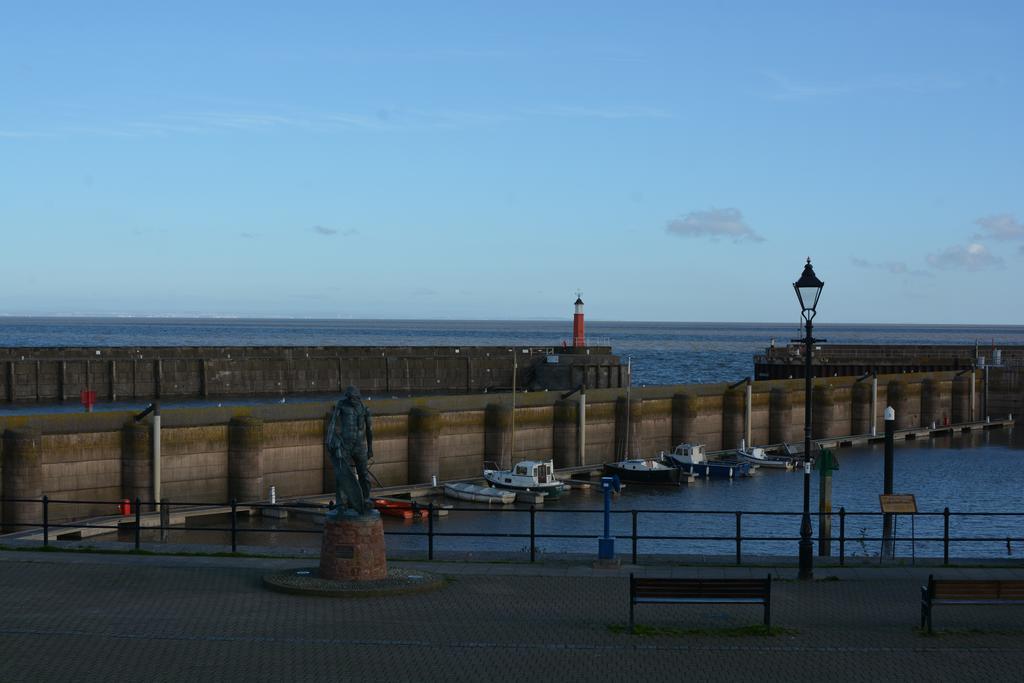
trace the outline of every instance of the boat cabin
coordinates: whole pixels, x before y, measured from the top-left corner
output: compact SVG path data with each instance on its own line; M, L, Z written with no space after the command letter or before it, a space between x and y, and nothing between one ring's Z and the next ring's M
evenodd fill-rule
M677 446L672 454L675 460L682 464L693 465L701 465L706 463L707 461L703 444L694 444L684 443Z

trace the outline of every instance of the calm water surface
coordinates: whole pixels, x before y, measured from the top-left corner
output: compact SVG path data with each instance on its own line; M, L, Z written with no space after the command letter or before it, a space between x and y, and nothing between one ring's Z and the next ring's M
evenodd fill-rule
M952 557L1020 558L1024 553L1024 510L1020 483L1024 478L1024 430L1003 429L924 440L897 442L894 492L915 494L920 512L940 513L947 505L952 512L950 531L952 537L982 537L993 540L951 543ZM702 538L685 540L640 540L639 554L733 555L736 511L741 511L743 536L770 539L797 536L802 498L802 474L793 472L761 471L752 477L731 481L698 479L695 483L677 488L630 486L613 501L613 532L620 555L630 553L631 510L638 512L639 536L693 536ZM881 524L878 496L882 488L883 448L880 444L839 450L840 468L833 477L833 539L839 538L838 508L843 507L850 513L872 513L866 516L848 514L846 525L846 553L850 556L878 556ZM441 534L529 534L529 507L521 505L491 507L437 497L435 504L455 505L457 509L435 521L436 551L528 553L529 538L446 537ZM595 489L574 491L537 509L537 534L584 534L584 539L539 539L539 553L596 553L596 538L602 531L602 494ZM426 532L426 522L385 519L390 549L426 552L426 537L396 535L402 532ZM918 516L914 531L918 541L913 549L920 557L942 557L942 543L925 539L942 539L942 516ZM247 533L243 522L239 544L318 548L319 534ZM742 550L749 555L794 555L796 540L744 540ZM180 543L229 543L227 534L212 532L186 533L175 530L168 541ZM912 553L910 517L897 519L897 534L908 539L898 544L897 555L908 559ZM297 520L278 523L253 519L262 529L317 529L313 523ZM966 517L955 513L988 512L997 510L1016 512L1002 516ZM817 510L817 472L812 474L812 512ZM755 512L788 512L788 516L763 516ZM837 539L832 554L839 555ZM153 534L143 542L156 542ZM216 525L228 526L226 518ZM730 540L712 540L719 535Z

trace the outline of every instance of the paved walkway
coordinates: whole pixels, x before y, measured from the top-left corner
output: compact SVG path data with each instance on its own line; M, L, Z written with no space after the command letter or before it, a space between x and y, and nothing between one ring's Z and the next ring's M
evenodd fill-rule
M792 582L793 568L643 567L645 573L660 575L757 576L772 572L779 580L773 587L773 623L788 630L777 636L629 636L609 628L626 623L629 567L608 571L581 565L545 564L401 563L448 575L451 584L437 592L386 598L332 599L290 596L263 589L261 575L284 568L311 565L309 560L167 557L0 551L0 681L234 680L289 681L352 679L401 681L626 680L862 681L907 680L1019 680L1024 669L1024 611L1011 608L937 608L936 637L917 633L918 587L931 571L942 576L1024 578L1024 568L827 568L811 583ZM638 606L639 624L696 629L720 629L761 623L759 606Z

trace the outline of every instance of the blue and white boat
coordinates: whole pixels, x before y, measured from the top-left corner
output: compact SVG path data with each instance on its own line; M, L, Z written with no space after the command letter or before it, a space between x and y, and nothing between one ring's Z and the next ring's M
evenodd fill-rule
M755 446L747 447L745 441L741 439L741 445L736 451L736 455L741 462L746 462L761 467L778 469L793 470L795 466L794 458L788 457L771 456L766 453L764 448Z
M755 468L745 462L721 460L707 460L704 445L684 443L677 446L673 452L663 457L674 466L693 475L708 478L715 477L730 478L750 476Z

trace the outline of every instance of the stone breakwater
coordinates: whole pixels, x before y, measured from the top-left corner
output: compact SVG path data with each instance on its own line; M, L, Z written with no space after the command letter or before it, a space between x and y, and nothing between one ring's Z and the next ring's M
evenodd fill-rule
M312 394L340 391L353 383L369 394L406 393L420 394L485 392L512 387L513 366L517 366L516 386L534 389L567 389L584 383L593 388L620 387L628 383L626 368L606 345L581 349L508 345L510 346L410 347L180 347L0 348L0 400L11 402L44 402L78 401L81 391L95 391L97 401L142 400Z
M758 444L800 441L803 433L803 380L773 380L740 385L702 384L633 388L628 402L625 389L599 389L587 391L585 453L579 453L578 397L562 399L558 392L531 392L517 395L514 421L509 394L481 394L367 401L374 416L374 472L384 486L425 483L435 474L440 481L480 476L484 461L509 463L512 425L515 429L515 458L553 459L557 468L610 462L627 453L653 454L684 441L704 443L710 449L733 448L744 438ZM273 485L279 498L321 494L333 491L333 470L323 449L323 436L331 406L330 402L297 404L165 410L162 418L160 476L163 497L177 503L264 499ZM147 422L135 423L127 412L2 416L2 491L4 498L37 498L45 493L53 499L79 501L152 499L152 428ZM871 382L848 377L815 379L813 395L815 439L869 433L873 418L881 431L883 408L893 405L900 429L981 419L978 379L972 392L970 373L922 373L880 376L874 401ZM21 523L39 523L41 512L39 504L4 503L1 520L8 531ZM50 505L51 521L112 513L110 506L82 503Z

